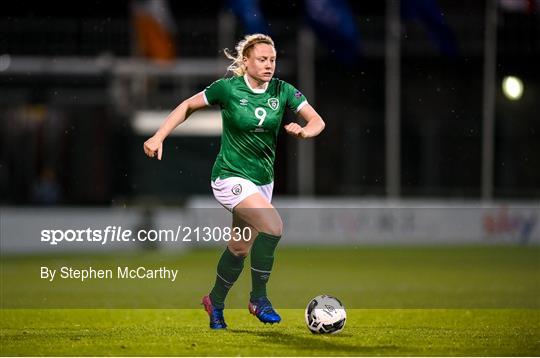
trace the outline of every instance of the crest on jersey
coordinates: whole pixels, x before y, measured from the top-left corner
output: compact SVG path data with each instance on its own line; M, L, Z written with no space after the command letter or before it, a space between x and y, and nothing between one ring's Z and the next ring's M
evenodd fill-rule
M277 110L279 106L279 100L276 98L270 98L269 100L268 98L268 103L269 107L273 110Z

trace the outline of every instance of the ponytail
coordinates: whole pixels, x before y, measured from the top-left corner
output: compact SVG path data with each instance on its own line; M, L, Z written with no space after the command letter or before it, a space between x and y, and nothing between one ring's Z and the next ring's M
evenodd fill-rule
M270 45L270 46L274 47L274 43L270 36L262 34L250 34L252 35L247 35L240 41L238 43L235 48L236 52L234 56L228 48L224 48L224 53L227 58L233 61L228 67L227 70L232 72L237 76L242 76L247 72L243 63L243 58L248 56L250 51L254 45L261 43Z

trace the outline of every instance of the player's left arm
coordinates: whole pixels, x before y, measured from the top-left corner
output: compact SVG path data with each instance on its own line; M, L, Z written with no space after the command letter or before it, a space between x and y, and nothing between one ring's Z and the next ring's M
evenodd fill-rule
M322 118L308 102L298 111L298 115L304 119L308 123L303 127L298 124L294 122L287 124L284 128L288 134L302 139L311 138L316 136L320 134L325 127L325 123Z

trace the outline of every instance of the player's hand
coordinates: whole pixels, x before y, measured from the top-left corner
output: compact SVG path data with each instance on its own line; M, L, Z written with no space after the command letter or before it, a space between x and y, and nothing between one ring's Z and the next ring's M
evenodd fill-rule
M308 138L308 136L303 127L296 123L292 122L284 126L284 128L288 134L298 138Z
M162 145L162 141L159 140L154 137L150 137L144 144L143 148L146 155L151 158L155 157L157 154L157 159L161 161L163 148Z

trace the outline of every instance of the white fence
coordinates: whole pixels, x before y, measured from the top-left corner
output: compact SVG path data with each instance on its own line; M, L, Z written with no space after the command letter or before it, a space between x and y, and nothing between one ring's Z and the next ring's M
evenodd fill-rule
M284 233L282 244L307 245L319 244L340 245L384 244L424 244L433 245L473 244L540 244L540 203L503 202L486 205L476 202L422 201L348 200L338 199L314 200L277 198L274 203L280 212L284 223ZM40 252L121 250L157 247L165 249L184 249L200 245L222 245L227 238L227 229L230 224L230 213L208 198L195 198L184 208L157 207L153 208L68 208L0 207L0 247L2 254Z

